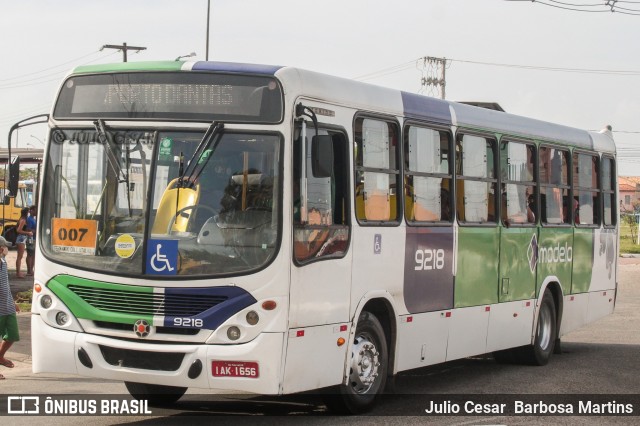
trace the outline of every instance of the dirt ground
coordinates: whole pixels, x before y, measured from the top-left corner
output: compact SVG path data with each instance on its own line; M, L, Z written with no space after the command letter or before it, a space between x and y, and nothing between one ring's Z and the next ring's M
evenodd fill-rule
M17 250L14 248L9 250L9 252L6 257L9 274L9 281L12 293L14 296L20 292L30 290L33 286L33 276L26 276L23 278L18 278L16 275L16 264ZM21 263L21 272L26 274L26 252Z

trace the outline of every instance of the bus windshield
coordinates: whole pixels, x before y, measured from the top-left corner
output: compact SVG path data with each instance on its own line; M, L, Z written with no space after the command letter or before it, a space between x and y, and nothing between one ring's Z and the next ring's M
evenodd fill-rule
M279 233L281 137L277 134L225 132L217 136L219 140L201 152L196 152L204 132L102 129L55 129L45 173L50 189L44 193L41 215L44 225L42 247L46 255L57 261L96 271L121 275L205 276L238 274L265 266L275 255Z

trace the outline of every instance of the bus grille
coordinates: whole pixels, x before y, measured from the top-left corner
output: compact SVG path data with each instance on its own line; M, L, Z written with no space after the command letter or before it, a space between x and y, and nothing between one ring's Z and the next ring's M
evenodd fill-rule
M74 285L69 285L68 289L94 308L104 311L124 313L135 315L147 315L184 317L197 315L227 300L227 296L184 294L172 294L168 297L161 293L144 293L121 290L115 290Z
M134 350L122 349L99 345L102 354L106 362L113 366L160 371L176 371L180 366L184 357L184 353L177 353L155 352Z

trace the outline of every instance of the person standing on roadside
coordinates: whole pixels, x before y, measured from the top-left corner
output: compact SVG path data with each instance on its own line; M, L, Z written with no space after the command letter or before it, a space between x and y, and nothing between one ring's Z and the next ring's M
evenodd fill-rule
M14 368L13 362L5 358L5 354L15 341L19 341L19 332L16 314L20 309L13 299L10 289L8 276L7 265L5 257L8 252L9 243L2 237L0 237L0 337L2 340L0 344L0 365L9 368ZM0 381L6 378L0 374Z
M29 215L26 221L26 229L32 233L32 236L27 238L26 245L26 249L27 255L26 259L27 273L28 276L32 276L34 273L35 259L35 238L36 234L37 222L37 205L32 205L29 209Z
M24 255L26 248L27 239L33 236L32 232L27 230L27 220L29 209L26 207L21 210L21 216L16 227L17 236L16 243L17 248L16 267L16 278L24 278L25 274L21 273L21 269L22 259Z

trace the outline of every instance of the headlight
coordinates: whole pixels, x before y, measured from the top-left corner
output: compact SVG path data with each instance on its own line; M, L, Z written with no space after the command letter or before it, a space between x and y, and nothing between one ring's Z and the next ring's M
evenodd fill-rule
M68 315L64 312L63 313L62 311L57 313L55 318L56 322L59 326L63 326L67 323L69 319Z
M246 320L249 325L256 325L259 321L259 316L257 312L253 311L249 311L246 315Z
M236 326L232 326L227 329L227 336L230 340L234 341L239 339L241 335L240 329Z
M41 307L45 309L49 309L52 305L53 302L51 297L48 295L43 295L40 299L40 303Z

